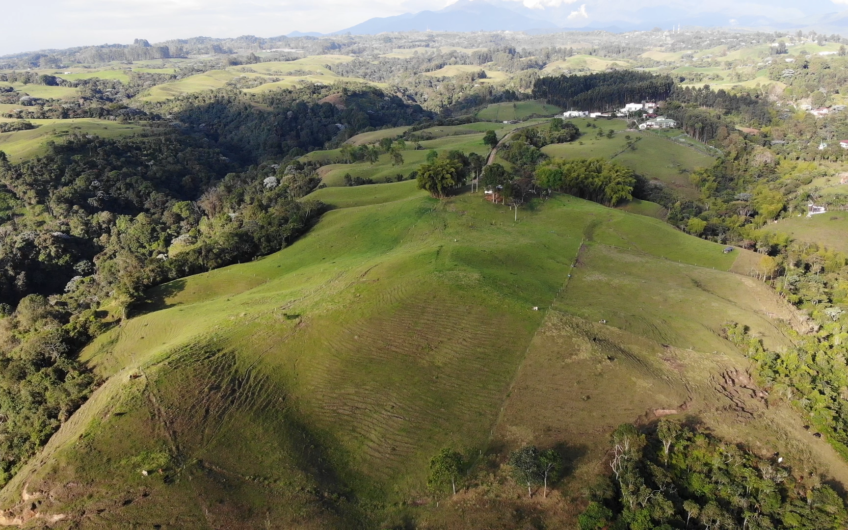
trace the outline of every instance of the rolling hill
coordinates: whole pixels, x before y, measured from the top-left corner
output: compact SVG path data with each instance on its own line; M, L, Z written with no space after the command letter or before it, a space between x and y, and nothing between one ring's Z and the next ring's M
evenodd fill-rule
M848 485L848 469L824 441L813 439L786 405L765 403L752 392L744 358L720 331L727 320L743 322L771 348L788 345L783 326L792 324L795 313L759 281L732 272L737 255L722 253L722 246L686 235L657 220L561 195L522 211L516 224L512 212L468 193L443 201L432 200L409 183L321 189L314 196L335 206L306 237L277 254L159 286L129 320L98 338L81 354L105 383L0 494L5 522L65 527L320 528L394 527L405 521L420 521L423 526L511 528L535 517L548 528L573 528L580 492L599 472L608 431L619 423L686 413L719 433L762 452L784 450L798 470L824 470L831 479ZM568 447L570 473L548 505L524 501L508 481L472 486L459 500L436 504L425 488L428 461L442 446L456 447L471 456L479 474L493 473L505 450L527 442Z

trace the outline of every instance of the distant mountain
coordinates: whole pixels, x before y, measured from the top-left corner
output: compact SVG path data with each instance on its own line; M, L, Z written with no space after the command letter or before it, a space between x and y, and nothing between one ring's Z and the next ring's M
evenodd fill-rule
M459 32L480 31L522 31L532 33L541 33L565 30L602 30L614 32L649 30L655 28L670 29L675 26L709 28L730 28L767 30L810 29L830 33L848 33L848 11L836 13L830 0L805 0L802 6L798 0L751 0L745 3L734 0L715 0L709 3L680 3L669 5L642 7L636 2L626 6L614 0L599 0L584 3L580 0L531 9L524 6L522 2L503 0L461 0L445 8L437 11L425 11L381 18L374 18L336 33L367 34L426 30Z
M301 37L320 37L324 35L324 34L317 32L306 32L294 31L286 35L286 37L294 38Z
M438 11L424 11L417 13L371 19L341 31L336 34L375 34L387 32L428 31L472 32L477 31L508 31L551 30L558 29L557 25L541 18L535 18L533 11L523 7L521 3L477 0L478 1L462 0Z

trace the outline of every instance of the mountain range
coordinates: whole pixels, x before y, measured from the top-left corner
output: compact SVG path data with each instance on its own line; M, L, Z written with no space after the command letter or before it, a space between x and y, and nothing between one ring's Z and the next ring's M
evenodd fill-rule
M333 34L376 34L390 32L421 31L471 32L478 31L506 31L547 32L565 29L580 30L605 30L619 32L647 30L657 27L665 29L680 25L684 27L735 27L741 30L814 30L827 33L848 33L848 11L839 11L838 6L829 0L810 0L800 7L795 0L777 0L761 5L762 0L744 3L721 0L702 5L694 5L690 2L667 5L652 5L641 2L625 2L621 0L593 0L564 2L554 5L527 7L522 2L507 0L460 0L440 10L427 10L393 16L372 18Z

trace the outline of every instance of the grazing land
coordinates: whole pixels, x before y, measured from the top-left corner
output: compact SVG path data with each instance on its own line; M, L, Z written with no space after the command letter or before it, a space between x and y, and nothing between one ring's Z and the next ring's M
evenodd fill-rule
M732 433L739 418L756 417L757 440L763 450L799 448L808 440L780 421L789 412L738 398L739 389L717 387L724 376L745 374L741 355L719 333L727 315L745 321L771 345L787 342L770 314L791 318L791 310L759 282L727 272L737 257L721 253L722 246L688 236L656 220L561 195L520 213L517 224L508 209L488 204L476 193L436 202L406 183L320 190L313 195L336 206L309 235L285 250L257 261L186 278L154 289L132 319L97 339L82 355L106 382L49 444L41 458L22 471L2 493L3 507L18 505L24 492L45 491L38 510L46 516L61 514L86 526L136 524L233 525L236 512L257 524L269 517L283 525L335 526L366 522L369 527L404 512L427 518L434 505L393 509L423 496L429 457L445 445L487 455L494 444L513 446L527 440L554 440L560 434L575 449L564 496L574 495L591 480L603 457L600 443L611 426L688 405L718 431ZM809 469L826 469L829 446L817 442L794 457ZM565 520L548 520L549 527L570 528L576 513L564 503ZM843 464L827 471L839 480L848 475ZM80 519L74 509L106 505ZM452 508L432 517L450 517Z
M559 107L535 101L523 101L521 102L512 102L493 104L478 112L477 117L482 120L493 121L505 121L524 120L531 117L548 116L552 116L563 111Z
M834 211L810 217L803 216L791 217L767 225L765 229L770 232L789 235L792 239L806 243L814 243L842 253L848 254L848 212L842 211Z
M95 135L107 138L113 138L140 133L146 129L143 125L94 119L83 118L70 120L31 120L38 128L29 130L4 133L0 133L0 149L7 154L12 161L18 161L40 155L45 152L47 142L61 142L71 134Z

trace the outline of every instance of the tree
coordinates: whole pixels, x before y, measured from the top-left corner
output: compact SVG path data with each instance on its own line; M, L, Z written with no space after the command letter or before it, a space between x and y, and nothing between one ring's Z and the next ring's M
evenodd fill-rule
M688 220L687 226L687 231L691 234L696 236L700 236L703 232L707 226L707 222L697 217L693 217Z
M481 155L472 152L468 155L468 159L469 165L472 170L474 174L474 179L477 183L479 189L479 178L485 164L485 159Z
M456 495L457 482L465 466L465 462L463 456L458 452L444 447L439 453L430 460L429 468L428 487L435 492L449 483L451 484L453 495Z
M511 180L505 168L501 164L495 163L483 168L482 179L485 190L486 189L496 190L498 186L504 186Z
M608 508L597 502L591 502L586 509L578 518L578 523L580 530L600 530L608 528L613 518L613 512Z
M418 189L423 189L429 192L435 198L444 198L449 190L456 188L464 182L464 174L462 166L458 161L445 158L439 158L430 163L423 165L419 168L417 180L418 184Z
M389 152L392 160L392 165L403 165L404 161L403 155L398 147L394 146L395 147L391 147Z
M426 158L426 162L429 164L433 163L438 157L438 152L432 149L427 153Z
M393 141L391 138L382 138L379 142L379 146L384 152L388 153L392 147Z
M540 454L540 467L543 475L544 489L543 498L547 497L548 484L549 478L553 483L558 477L562 470L562 459L559 453L552 449L549 449Z
M509 459L509 464L513 469L513 474L516 480L527 485L528 493L528 497L532 497L532 484L538 483L542 475L541 460L538 449L534 446L526 446L511 453Z
M490 130L485 133L483 140L483 143L493 149L499 144L498 139L496 134L494 130Z
M657 430L657 434L663 444L666 463L667 462L671 446L677 440L681 433L681 429L678 422L664 418L659 421Z
M372 165L378 161L379 157L379 152L377 148L373 146L367 148L365 155L368 162Z
M683 507L687 514L686 525L687 529L690 520L692 517L699 518L701 506L693 500L687 500L683 502Z

